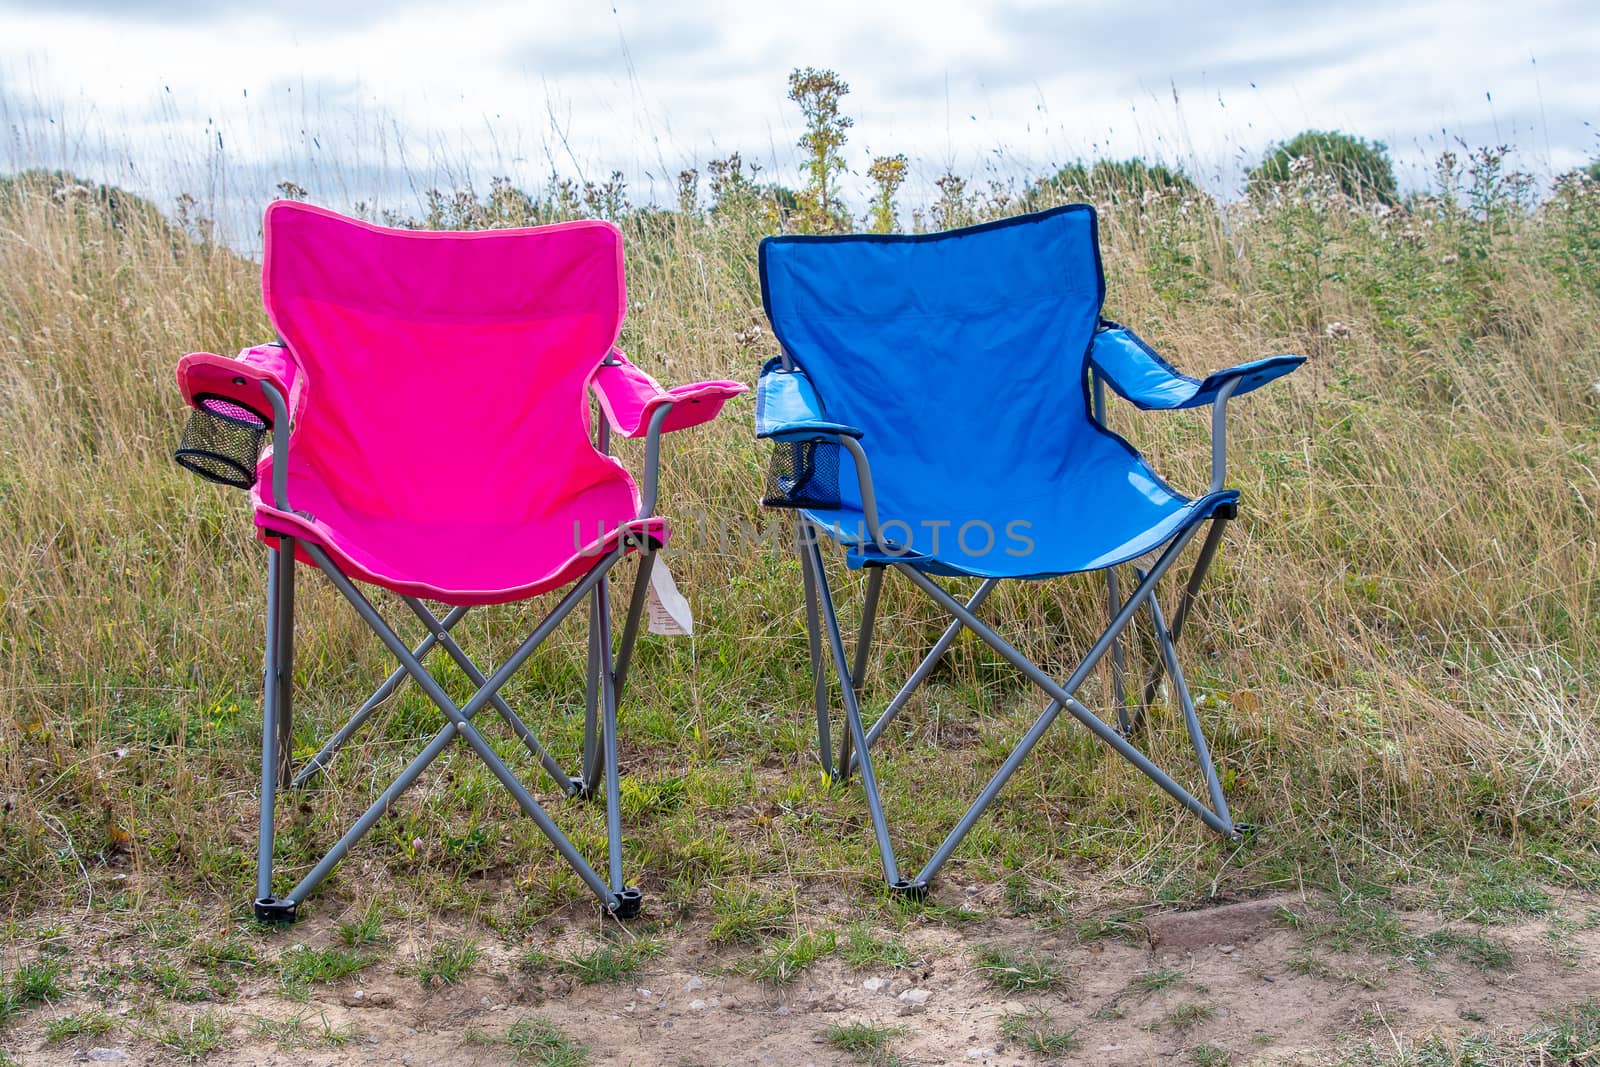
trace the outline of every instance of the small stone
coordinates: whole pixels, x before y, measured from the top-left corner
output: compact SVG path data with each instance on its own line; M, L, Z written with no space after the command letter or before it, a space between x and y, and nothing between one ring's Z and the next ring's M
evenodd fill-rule
M783 1005L778 1007L775 1014L779 1016L787 1016L791 1014L791 1010L787 1005Z
M683 986L683 992L694 992L705 988L705 983L698 977L691 977Z
M932 995L931 991L918 988L910 988L899 994L898 1000L906 1005L919 1006L925 1005Z
M124 1050L119 1048L98 1047L89 1049L87 1055L88 1060L98 1062L114 1062L125 1061L129 1060L129 1054Z
M343 995L340 1001L347 1007L387 1007L392 1005L393 1001L392 995L383 992L358 989Z
M984 1059L994 1054L994 1049L985 1047L973 1047L966 1050L965 1057L970 1060L979 1060Z
M691 1001L688 1007L693 1011L706 1011L708 1006L706 1001L701 999L696 999Z
M637 987L636 991L637 995L647 998L657 995L651 990L644 987Z
M709 997L708 1006L713 1008L718 1007L720 1002L718 997L714 996Z
M1218 951L1225 955L1232 955L1236 950L1236 946L1230 944L1227 944L1219 946Z
M884 989L890 984L888 980L877 977L873 977L865 980L862 985L865 990L870 993L877 993Z

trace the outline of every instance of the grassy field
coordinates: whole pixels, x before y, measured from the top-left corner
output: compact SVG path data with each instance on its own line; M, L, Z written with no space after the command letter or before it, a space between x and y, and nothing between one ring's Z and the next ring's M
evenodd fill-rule
M1305 370L1233 406L1229 473L1243 505L1185 641L1189 674L1236 816L1264 828L1243 847L1220 842L1074 725L1058 725L950 864L951 881L1004 885L1003 909L1079 925L1292 887L1467 916L1526 912L1551 891L1600 889L1600 188L1571 180L1530 206L1486 153L1398 208L1360 204L1304 173L1266 199L1223 205L1184 195L1100 195L1110 317L1130 324L1190 373L1282 351L1308 354ZM154 1003L227 1000L252 888L264 565L241 495L200 483L169 460L185 415L171 376L177 356L269 339L254 263L143 210L33 180L0 190L0 964L6 1018L92 983L47 946L82 922L128 929L149 944L212 944L215 954L120 978ZM861 793L822 783L813 761L799 570L757 505L765 460L743 402L710 427L675 436L667 449L662 511L684 529L669 565L697 611L694 638L646 638L622 710L624 824L630 878L646 890L645 938L705 938L763 977L845 950L847 930L908 922L880 893ZM592 923L588 895L475 760L461 752L428 774L307 907L343 919L358 947L362 914L420 928L456 922L516 944L552 922ZM753 377L775 348L760 309L754 244L773 222L758 204L730 201L715 210L625 212L631 310L622 347L663 382ZM981 644L965 637L883 743L879 762L892 824L909 863L925 856L1044 701ZM317 858L440 721L427 701L407 687L313 789L281 808L280 871L298 871ZM301 586L296 732L303 759L392 665L325 581ZM1068 580L996 594L991 614L1027 654L1065 671L1101 628L1099 584ZM565 761L581 735L582 634L573 624L506 691ZM945 621L890 581L867 685L869 710L892 693ZM1207 425L1188 415L1140 416L1124 404L1111 417L1182 488L1204 486ZM489 661L507 652L545 606L535 603L469 615L462 644ZM1180 719L1159 706L1147 742L1158 763L1189 767ZM599 806L555 803L556 816L593 855L604 849ZM921 918L959 923L963 900L936 890ZM283 961L311 982L349 959ZM1012 212L1018 203L966 199L972 218ZM447 942L417 966L461 966ZM585 959L562 966L628 970L630 959ZM839 568L847 626L859 592ZM435 664L439 679L464 695L466 678ZM1087 702L1104 709L1105 678L1090 683Z

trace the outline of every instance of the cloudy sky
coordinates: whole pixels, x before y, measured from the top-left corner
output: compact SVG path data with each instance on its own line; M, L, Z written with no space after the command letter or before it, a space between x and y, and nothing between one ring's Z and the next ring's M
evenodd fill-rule
M856 191L871 155L904 151L912 159L912 200L945 171L1016 182L1080 157L1140 155L1181 163L1217 191L1229 191L1267 143L1308 127L1338 128L1389 143L1404 183L1423 181L1429 160L1456 141L1515 145L1521 166L1547 177L1600 154L1600 1L1576 0L1296 3L1275 0L1158 4L1111 0L878 3L867 0L803 0L793 4L457 0L448 4L407 0L0 0L0 113L8 132L0 166L61 165L168 197L179 188L254 205L279 180L292 178L334 207L369 198L414 211L420 188L503 174L534 188L553 172L585 179L622 171L635 201L671 201L678 172L737 150L780 180L797 184L798 110L785 99L787 71L802 64L836 69L852 86L844 108L856 120L847 152Z

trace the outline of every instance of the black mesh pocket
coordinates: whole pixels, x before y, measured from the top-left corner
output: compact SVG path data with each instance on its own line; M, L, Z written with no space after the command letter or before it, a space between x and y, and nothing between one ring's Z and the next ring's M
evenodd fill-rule
M195 397L196 406L185 427L179 447L173 456L176 462L197 475L212 481L242 489L249 489L256 480L256 467L270 424L262 414L233 400L212 394L200 394Z
M828 441L778 441L775 446L769 470L767 488L761 502L765 507L832 509L840 507L839 474L841 445Z

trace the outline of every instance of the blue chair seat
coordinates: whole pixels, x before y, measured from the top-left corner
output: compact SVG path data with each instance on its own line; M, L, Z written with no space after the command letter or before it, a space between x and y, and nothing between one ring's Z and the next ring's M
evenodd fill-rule
M1121 438L1098 428L1078 439L1073 455L1063 458L1059 474L1047 481L992 478L975 471L969 478L941 483L935 498L902 501L887 493L878 500L880 526L897 551L887 554L871 546L862 511L856 507L805 511L811 522L848 548L847 563L854 569L871 563L902 562L931 575L989 578L1042 578L1098 570L1137 558L1161 546L1186 527L1209 518L1219 507L1237 502L1238 491L1229 490L1192 500L1170 488Z

